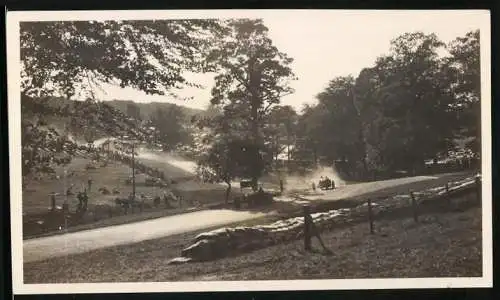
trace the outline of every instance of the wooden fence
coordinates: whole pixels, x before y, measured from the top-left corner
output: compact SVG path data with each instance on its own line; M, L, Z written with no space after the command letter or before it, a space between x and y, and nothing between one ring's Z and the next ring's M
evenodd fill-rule
M475 193L478 200L481 200L482 191L481 178L476 176L474 184L465 184L451 189L449 183L445 184L443 193L437 193L436 195L424 196L419 198L414 191L410 191L409 194L412 216L415 223L419 223L420 209L420 205L434 201L434 203L441 202L440 200L446 201L446 206L451 207L453 198L458 196ZM311 241L312 237L317 237L324 250L329 251L325 246L320 236L319 231L316 227L312 219L309 206L304 206L303 210L304 218L304 248L307 252L311 250ZM367 209L367 214L370 234L375 234L375 222L376 216L374 213L372 198L368 198L366 201Z

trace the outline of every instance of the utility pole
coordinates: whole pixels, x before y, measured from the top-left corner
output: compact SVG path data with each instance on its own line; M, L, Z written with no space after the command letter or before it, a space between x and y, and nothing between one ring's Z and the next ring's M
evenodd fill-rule
M64 196L63 211L64 223L65 233L67 233L68 225L67 219L69 211L68 195L67 182L67 170L65 166L64 171Z
M133 142L132 145L132 178L133 192L132 190L133 195L133 199L135 202L135 193L136 195L135 186L135 145Z
M63 211L65 218L65 228L67 227L66 216L67 211L69 211L68 195L67 176L67 167L65 164L64 169L64 192L63 190L64 196ZM66 121L64 124L64 133L65 137L64 139L65 141L68 137L68 131ZM64 145L63 143L63 152L65 152Z
M67 195L68 197L67 188L67 170L65 166L64 171L64 193L65 199L64 203L67 204L68 202Z

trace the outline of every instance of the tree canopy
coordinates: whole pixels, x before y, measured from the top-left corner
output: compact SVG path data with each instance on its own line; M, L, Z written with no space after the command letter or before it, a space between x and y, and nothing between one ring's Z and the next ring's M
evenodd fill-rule
M157 108L155 112L150 117L151 124L156 128L156 141L161 143L164 147L165 150L171 150L182 144L189 144L191 141L191 134L185 126L185 115L180 106L174 105L167 108Z
M150 94L164 95L170 88L185 84L194 85L185 79L183 72L192 70L196 72L209 71L212 67L203 59L210 46L223 32L224 27L214 20L148 20L94 21L30 22L22 22L20 26L21 33L22 93L33 96L41 96L58 94L70 98L74 96L79 87L90 93L104 83L113 83L123 87L132 87Z
M341 160L348 170L354 170L357 176L367 176L373 172L392 170L414 171L422 166L425 160L444 154L455 148L457 139L469 138L471 147L477 152L479 148L480 95L479 32L475 31L458 38L447 45L438 39L435 34L425 34L421 32L407 33L393 39L389 53L378 58L373 66L363 69L356 78L350 77L338 77L333 79L325 90L317 95L318 105L307 108L300 120L298 127L304 140L313 148L317 155L324 158L331 163L336 160Z
M87 91L94 100L93 91L105 82L134 88L150 94L164 95L176 87L198 85L185 79L186 72L215 72L215 83L211 90L210 113L196 121L201 133L192 137L202 145L198 147L199 171L214 180L229 183L235 178L251 178L256 189L258 179L286 147L295 160L340 162L356 176L361 177L371 173L398 170L416 171L425 161L454 149L457 140L468 140L468 146L476 152L480 150L480 81L479 31L472 31L446 45L436 35L420 32L406 33L392 40L390 51L365 68L356 76L344 76L333 78L325 89L317 94L317 105L306 106L299 114L291 106L280 106L282 97L294 92L290 84L296 78L291 67L293 60L274 45L262 20L243 19L219 21L192 20L21 22L22 96L62 96L72 99L80 90ZM182 112L173 108L169 110L158 110L150 117L161 139L172 147L179 143L189 143L184 139L191 136L181 124ZM132 105L127 109L130 115L139 116L139 112Z

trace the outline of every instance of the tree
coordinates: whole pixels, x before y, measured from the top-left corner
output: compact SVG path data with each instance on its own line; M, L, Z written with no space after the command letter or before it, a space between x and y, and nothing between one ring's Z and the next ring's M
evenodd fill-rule
M353 91L353 102L355 105L360 128L359 138L363 148L363 162L365 177L370 173L374 174L384 168L383 159L382 130L389 122L383 113L383 108L378 100L380 96L381 79L376 68L364 68L356 79Z
M285 106L276 106L271 109L267 117L266 127L264 129L266 136L270 136L273 142L273 152L276 157L286 149L289 162L291 158L291 146L295 144L295 134L298 118L296 111L291 106L287 105Z
M122 87L133 87L150 94L164 94L171 88L183 84L194 85L184 78L183 70L200 71L208 71L212 68L203 59L205 53L216 38L223 34L223 26L212 20L158 20L90 21L24 22L20 24L22 75L22 94L38 96L60 94L69 98L75 95L78 86L87 92L100 87L101 83L115 83Z
M360 172L365 170L365 162L364 160L365 152L362 133L362 125L354 93L353 92L355 80L351 75L346 77L337 77L331 81L326 89L317 96L319 103L317 109L321 110L321 125L322 130L319 131L319 154L330 164L337 160L348 166L347 170L354 170Z
M268 30L260 20L253 20L244 19L230 21L230 35L220 43L218 48L211 53L208 58L210 62L216 62L218 74L215 78L215 85L212 91L211 103L224 108L226 117L231 118L239 124L240 136L251 141L252 145L247 151L252 151L250 162L253 167L248 175L252 178L253 188L257 189L258 179L264 170L272 161L272 156L269 152L269 143L262 135L265 117L273 106L279 104L281 97L294 91L289 86L290 81L295 77L289 65L293 61L274 46L267 34ZM239 118L237 122L234 118Z
M37 124L25 121L23 118L21 121L22 125L21 137L23 147L22 148L22 168L23 178L31 172L35 165L40 163L40 150L43 145L43 136L38 128Z
M322 156L328 160L341 160L347 169L359 174L364 173L365 177L371 173L401 170L414 171L423 164L425 160L452 149L457 129L468 126L465 115L473 116L472 109L463 109L463 113L458 107L473 107L462 104L467 99L477 99L471 87L477 86L478 78L475 74L477 69L476 51L478 51L473 33L454 42L451 48L451 58L442 58L437 53L446 47L434 34L425 34L420 32L402 34L392 41L390 53L377 59L374 66L362 70L356 79L349 77L338 77L332 80L327 88L318 95L318 105L307 108L300 118L298 130L302 140L306 141L318 156ZM464 78L460 85L456 78Z
M214 40L219 40L225 33L223 22L212 20L192 20L102 21L21 22L20 27L21 83L21 97L34 96L41 98L48 96L63 96L70 100L80 90L95 99L94 90L104 83L139 89L149 94L165 95L171 88L183 86L197 86L192 82L188 82L184 77L184 71L203 72L212 71L213 67L205 58ZM31 130L26 123L22 123L22 131L27 132ZM88 140L95 139L89 136Z
M427 35L420 32L402 34L391 42L391 53L376 60L375 67L364 69L359 75L353 90L357 114L361 128L359 138L366 171L373 170L401 169L414 172L425 160L449 149L452 143L454 120L449 106L453 101L452 95L446 88L446 81L442 72L447 63L436 53L445 46L434 34Z
M383 105L385 117L392 122L384 130L386 164L396 169L404 169L413 172L418 167L423 165L425 159L432 158L437 154L446 151L452 147L454 116L449 106L454 102L453 96L446 88L446 82L443 76L443 69L446 65L446 61L439 57L438 50L444 49L444 44L435 35L418 32L404 34L392 41L392 50L389 56L381 59L376 63L376 68L383 71L382 82L379 92L378 100Z
M457 114L459 124L457 132L457 137L469 139L468 146L476 153L480 153L481 133L480 128L481 110L480 106L481 90L480 57L480 37L479 30L469 32L463 37L459 37L450 43L448 47L451 55L447 61L449 66L448 70L449 87L452 91L456 100L453 107Z
M203 146L200 146L197 163L197 173L204 181L215 182L225 182L228 186L226 192L226 205L231 191L231 182L236 178L246 177L253 172L251 171L256 167L252 158L253 154L257 149L251 149L256 146L252 141L239 134L242 128L240 127L241 123L237 122L238 118L230 118L226 115L232 112L226 110L224 114L219 114L210 118L202 119L198 121L208 130L200 141ZM257 166L257 168L263 168L263 166Z
M318 107L320 105L310 105L306 104L302 109L296 127L296 141L293 156L295 161L300 161L303 168L315 167L318 162L320 149L323 145L324 139L324 135L328 133L328 128L324 122L326 119L326 112Z
M155 112L150 117L151 123L156 129L158 133L157 139L163 144L165 150L170 150L181 144L187 144L191 142L191 136L184 124L185 116L184 112L180 106L173 105L166 108L157 108Z
M127 115L137 120L141 120L141 115L139 106L134 103L127 103L126 108Z

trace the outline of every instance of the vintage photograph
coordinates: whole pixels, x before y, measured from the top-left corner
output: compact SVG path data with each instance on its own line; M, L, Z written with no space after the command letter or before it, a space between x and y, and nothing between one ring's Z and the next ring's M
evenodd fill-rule
M8 55L13 275L14 287L64 287L101 283L117 284L146 283L178 283L225 282L246 281L258 290L268 282L298 280L306 290L308 282L333 280L327 288L341 287L343 280L411 279L415 287L426 287L418 279L450 286L455 279L470 279L473 286L491 284L491 183L489 15L488 11L400 11L231 10L226 11L86 12L8 12ZM294 282L288 289L300 288Z

